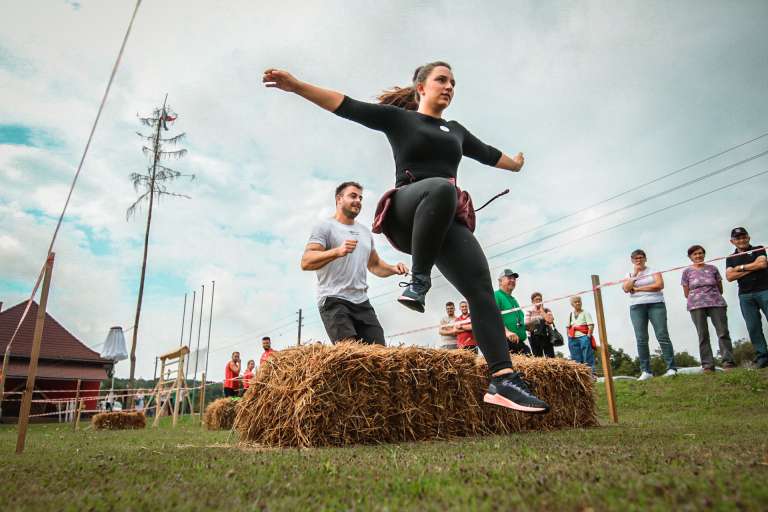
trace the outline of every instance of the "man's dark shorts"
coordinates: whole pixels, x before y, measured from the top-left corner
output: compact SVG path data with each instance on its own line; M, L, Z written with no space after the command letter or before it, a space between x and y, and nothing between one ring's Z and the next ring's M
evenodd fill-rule
M320 315L328 335L333 344L344 339L362 340L363 343L385 345L384 333L373 308L368 300L358 305L343 299L328 296L320 308Z
M223 388L224 393L224 397L234 397L238 396L237 394L237 390L236 390L232 388L225 388L227 387Z

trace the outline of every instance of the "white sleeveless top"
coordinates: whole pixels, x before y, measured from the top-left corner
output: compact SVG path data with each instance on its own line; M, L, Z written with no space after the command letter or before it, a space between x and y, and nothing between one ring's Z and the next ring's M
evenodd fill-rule
M636 293L629 294L630 305L645 304L664 302L664 296L662 291L650 292L646 291L634 292ZM639 287L651 285L655 282L653 275L656 272L648 266L638 274L640 278L635 281L635 286ZM631 272L627 277L633 277Z

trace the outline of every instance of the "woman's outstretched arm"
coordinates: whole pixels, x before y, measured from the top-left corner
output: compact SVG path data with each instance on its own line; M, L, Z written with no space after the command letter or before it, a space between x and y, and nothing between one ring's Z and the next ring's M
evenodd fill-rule
M265 71L262 80L266 87L276 88L288 92L293 92L314 103L322 108L331 112L335 112L341 104L344 99L344 95L338 92L331 90L322 88L299 80L286 71L270 68Z

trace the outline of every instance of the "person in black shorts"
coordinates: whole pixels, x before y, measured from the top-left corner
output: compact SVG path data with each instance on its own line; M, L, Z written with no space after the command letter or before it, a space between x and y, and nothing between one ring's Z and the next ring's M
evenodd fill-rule
M407 274L408 269L402 262L391 266L381 259L375 249L371 232L355 220L362 207L363 187L357 182L343 182L335 190L336 210L334 217L324 219L314 226L301 261L301 269L316 271L318 282L317 287L319 313L332 344L344 340L354 340L369 344L385 345L384 333L374 310L367 297L367 271L371 272L379 277Z
M263 80L266 86L294 93L337 115L384 133L391 144L395 161L395 189L388 191L379 203L373 231L382 231L396 248L412 255L412 280L398 300L409 308L423 312L426 294L431 286L431 271L435 265L467 300L472 311L475 337L486 360L492 376L484 401L526 412L545 412L550 407L531 392L519 373L513 371L500 314L495 303L488 264L482 249L473 234L474 210L466 194L457 190L456 181L459 161L465 155L487 165L510 171L519 171L525 162L522 153L509 157L497 149L482 142L456 121L447 121L441 116L453 99L455 82L451 66L444 62L433 62L416 68L410 86L386 91L379 97L380 104L361 102L337 92L300 81L286 71L271 68L264 71Z

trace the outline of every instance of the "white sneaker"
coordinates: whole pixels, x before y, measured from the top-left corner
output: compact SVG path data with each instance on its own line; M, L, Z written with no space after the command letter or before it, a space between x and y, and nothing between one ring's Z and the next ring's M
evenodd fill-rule
M637 380L640 381L644 381L653 378L653 375L650 373L646 372L642 372L640 376L639 376Z
M676 369L668 369L666 373L662 376L667 377L672 377L677 376L678 373Z

